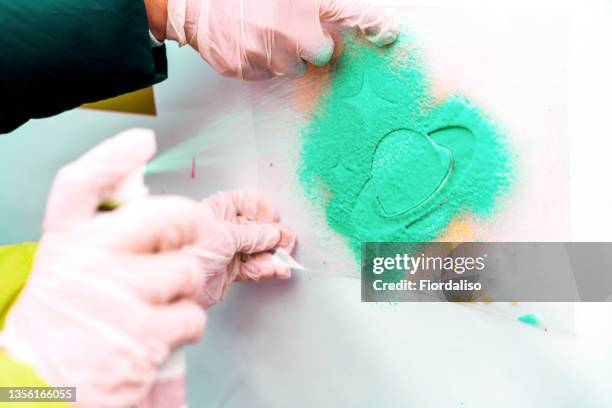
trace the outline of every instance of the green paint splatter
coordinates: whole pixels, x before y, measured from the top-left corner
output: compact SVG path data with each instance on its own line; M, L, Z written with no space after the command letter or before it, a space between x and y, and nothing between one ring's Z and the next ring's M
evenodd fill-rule
M346 39L344 52L336 63L332 79L313 114L312 120L303 130L302 160L299 175L308 197L324 208L328 225L346 237L351 248L358 258L361 242L374 241L416 242L433 240L443 234L452 219L468 214L483 219L491 217L508 191L512 181L513 165L505 136L479 108L463 97L454 96L441 103L436 102L416 50L411 49L411 39L404 32L394 46L379 49L353 37Z
M526 324L539 328L543 328L544 326L534 314L526 314L519 317L518 316L518 320Z

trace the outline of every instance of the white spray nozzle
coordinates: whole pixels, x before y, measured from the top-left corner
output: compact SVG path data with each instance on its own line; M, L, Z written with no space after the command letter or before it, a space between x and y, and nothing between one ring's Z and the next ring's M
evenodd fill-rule
M277 248L270 251L274 258L284 266L297 270L306 270L306 268L297 262L287 251L282 248Z

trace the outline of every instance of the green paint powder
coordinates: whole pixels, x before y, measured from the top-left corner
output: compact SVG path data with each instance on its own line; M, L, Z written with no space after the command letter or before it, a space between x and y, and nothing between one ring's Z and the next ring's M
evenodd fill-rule
M518 320L524 323L535 327L541 328L545 327L544 326L534 314L526 314L519 317L518 316Z
M469 214L474 218L489 219L507 194L512 181L513 165L505 136L478 107L465 98L455 96L438 104L430 91L430 84L416 51L410 48L413 41L403 33L395 45L382 49L373 47L354 37L346 38L342 55L336 63L331 81L313 114L312 120L303 129L302 160L299 175L308 197L324 208L328 225L345 237L358 258L361 242L374 241L418 242L435 240L444 233L451 220Z

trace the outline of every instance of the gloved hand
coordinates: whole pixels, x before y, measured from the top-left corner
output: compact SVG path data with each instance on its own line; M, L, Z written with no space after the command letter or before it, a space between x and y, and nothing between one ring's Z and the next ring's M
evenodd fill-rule
M112 212L100 214L96 211L101 194L117 187L125 178L151 158L156 149L153 132L144 130L132 130L106 141L60 171L55 181L48 201L42 237L30 278L8 316L4 330L0 335L0 346L14 357L30 364L51 386L76 386L79 406L114 407L134 406L146 394L159 368L174 347L197 339L205 328L205 314L197 302L203 295L205 277L201 260L184 250L184 246L199 243L223 242L222 256L231 259L239 252L264 251L277 245L282 237L276 226L227 223L212 215L209 207L187 199L176 197L148 197L129 202Z
M383 9L367 5L357 0L168 0L168 23L166 29L166 38L179 42L180 47L188 43L212 66L223 75L247 79L265 79L277 75L298 76L306 70L305 61L318 66L325 65L333 55L334 41L321 25L327 23L359 28L371 42L380 46L392 43L397 38L399 31L392 18Z
M279 223L279 213L266 201L254 195L238 191L231 191L217 193L202 201L205 207L216 221L228 229L226 234L211 234L186 250L200 256L206 278L205 289L200 303L205 307L209 307L221 300L232 282L247 280L257 281L267 279L288 279L291 275L291 269L278 262L267 250L280 247L291 253L295 246L297 236L286 226ZM243 247L242 253L237 253L231 249L235 247ZM236 228L244 233L231 233ZM243 242L231 242L235 239ZM217 229L211 225L210 230ZM273 228L264 228L266 225Z

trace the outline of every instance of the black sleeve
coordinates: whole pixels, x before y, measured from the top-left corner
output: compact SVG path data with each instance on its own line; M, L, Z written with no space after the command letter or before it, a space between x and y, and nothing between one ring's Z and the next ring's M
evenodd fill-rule
M167 65L165 47L151 48L144 0L8 0L0 2L0 101L0 133L10 132L30 119L50 116L89 102L97 101L143 88L164 80L167 76Z

